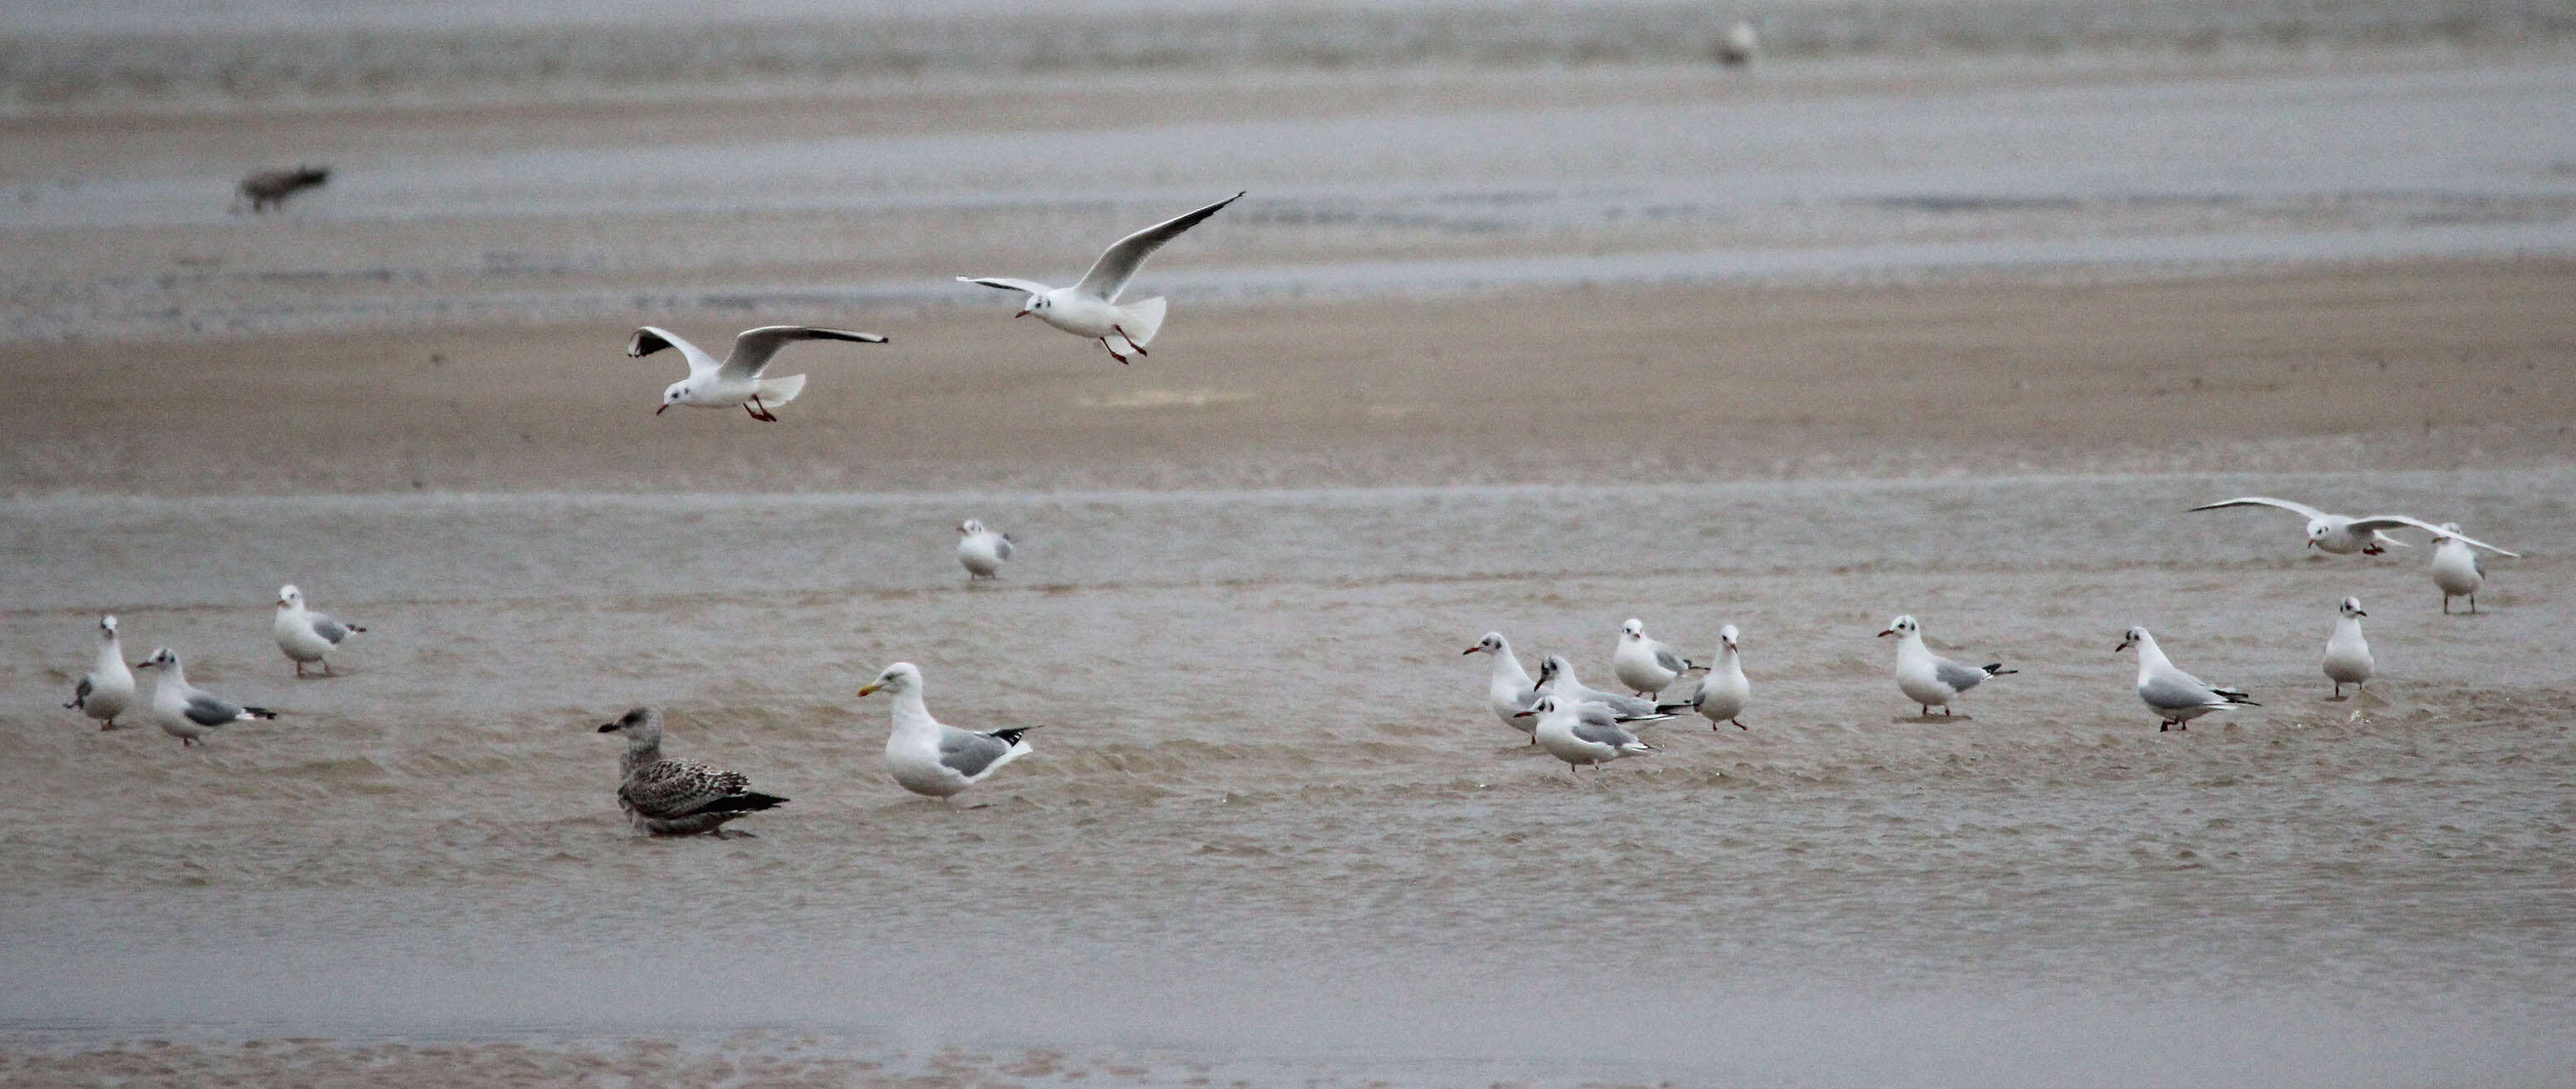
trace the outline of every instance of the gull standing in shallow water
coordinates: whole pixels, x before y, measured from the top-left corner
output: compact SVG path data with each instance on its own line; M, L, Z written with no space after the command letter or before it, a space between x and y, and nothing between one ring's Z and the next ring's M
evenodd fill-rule
M2163 720L2159 732L2186 730L2189 719L2239 706L2260 706L2241 690L2209 684L2171 664L2146 628L2134 626L2126 631L2114 654L2134 647L2139 651L2140 663L2136 688L2139 698Z
M1487 696L1490 710L1507 726L1532 735L1530 744L1536 745L1534 718L1521 716L1537 697L1532 679L1518 661L1507 640L1499 632L1487 632L1477 644L1463 650L1461 655L1483 653L1492 656Z
M189 683L178 657L169 648L161 648L135 668L155 668L162 671L156 682L151 708L156 722L164 732L181 739L185 748L199 743L211 732L235 721L274 720L279 715L263 707L239 705L219 698Z
M661 715L656 708L639 707L598 728L598 732L624 734L628 744L620 764L619 805L637 831L656 836L677 836L703 833L725 839L721 825L736 818L783 804L790 799L749 790L749 779L740 773L716 769L704 764L666 759L661 755Z
M923 677L918 667L905 661L888 666L876 679L856 692L861 698L882 690L892 694L892 729L884 752L888 768L896 782L914 793L946 799L987 778L1000 767L1033 751L1022 737L1032 726L981 732L962 731L939 722L926 710Z
M1560 655L1547 655L1542 660L1541 670L1534 686L1536 693L1558 697L1559 704L1600 704L1623 721L1648 721L1671 716L1658 711L1652 700L1590 688L1577 678L1569 660Z
M1519 714L1535 719L1533 737L1547 751L1570 765L1570 776L1582 765L1600 766L1629 755L1658 751L1621 725L1619 718L1600 704L1567 702L1554 696L1542 696L1528 709Z
M1877 635L1881 637L1894 635L1900 638L1896 669L1897 684L1903 693L1923 707L1923 717L1929 717L1931 706L1942 706L1945 716L1951 715L1950 703L1960 694L1993 677L2017 673L1994 663L1979 667L1967 666L1933 654L1923 643L1918 622L1909 615L1900 615L1891 621L1889 627Z
M809 339L881 344L889 339L879 334L815 327L779 325L754 328L739 333L726 359L720 362L689 341L658 327L640 327L633 332L625 354L635 358L650 356L666 348L676 348L688 363L688 377L667 387L656 416L674 405L711 408L742 406L752 418L765 422L778 422L770 407L789 403L801 393L806 376L764 377L763 370L786 344Z
M1613 656L1614 675L1641 697L1652 698L1689 671L1702 668L1684 658L1669 646L1648 636L1640 619L1630 618L1622 624L1620 639Z
M2434 531L2437 544L2431 563L2432 580L2443 593L2443 613L2450 614L2451 597L2466 596L2469 602L2469 613L2476 613L2475 595L2483 583L2484 569L2476 549L2483 548L2504 556L2520 558L2517 554L2462 535L2457 522L2445 522Z
M1740 730L1750 730L1737 718L1749 704L1750 688L1741 667L1737 628L1730 624L1722 627L1720 633L1721 648L1718 662L1700 682L1690 697L1681 703L1658 704L1657 711L1671 712L1687 709L1695 710L1711 721L1713 731L1726 722L1737 725Z
M306 664L320 663L327 676L335 675L324 655L354 634L368 631L366 627L340 622L321 612L309 610L298 587L289 584L281 587L273 627L273 634L281 650L295 665L296 676L303 677Z
M1033 281L999 277L955 277L962 282L1026 293L1029 297L1015 317L1035 315L1052 327L1102 343L1114 359L1126 365L1130 354L1142 357L1164 318L1167 300L1160 296L1124 305L1116 300L1148 256L1176 237L1244 195L1240 191L1234 196L1137 232L1110 246L1075 286L1056 289Z
M2360 618L2366 615L2356 597L2345 597L2340 603L2338 621L2325 647L2322 669L2334 684L2333 698L2342 699L2340 688L2345 683L2354 684L2357 689L2374 674L2374 661L2361 629Z
M123 658L117 630L118 622L114 615L105 615L99 621L99 649L92 669L76 683L72 700L63 706L68 709L78 709L89 717L100 720L102 731L116 728L115 718L131 705L137 690L135 678Z
M957 526L960 537L956 549L957 557L970 576L970 582L977 579L996 578L1003 562L1012 558L1015 543L1009 535L987 529L979 520L968 519Z

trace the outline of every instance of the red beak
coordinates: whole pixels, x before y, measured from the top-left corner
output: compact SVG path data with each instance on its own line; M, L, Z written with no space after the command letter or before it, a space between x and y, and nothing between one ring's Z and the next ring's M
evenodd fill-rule
M1896 634L1893 629L1888 629L1876 634L1880 637L1883 637Z
M1028 316L1031 312L1031 311L1025 308L1014 315L1015 318Z
M655 415L659 415L671 405L667 402L656 409Z
M1477 653L1484 648L1480 646L1466 648L1461 655Z

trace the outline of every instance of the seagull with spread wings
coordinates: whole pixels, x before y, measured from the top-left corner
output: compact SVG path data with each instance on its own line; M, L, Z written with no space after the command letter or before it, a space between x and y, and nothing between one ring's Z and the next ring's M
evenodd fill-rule
M959 281L1028 294L1029 298L1015 317L1035 315L1057 329L1100 342L1121 365L1146 353L1164 318L1167 300L1160 296L1122 305L1116 300L1148 256L1176 237L1244 195L1241 191L1234 196L1137 232L1108 247L1076 286L1057 288L1032 281L999 277L957 277Z
M770 407L789 403L801 393L806 376L766 377L762 371L787 343L808 340L830 340L863 343L887 343L889 338L877 334L816 327L779 325L754 328L739 333L728 356L720 362L693 343L660 327L646 326L635 329L625 354L641 359L667 348L678 349L689 365L688 377L667 387L656 416L674 405L711 408L742 406L754 420L778 422Z

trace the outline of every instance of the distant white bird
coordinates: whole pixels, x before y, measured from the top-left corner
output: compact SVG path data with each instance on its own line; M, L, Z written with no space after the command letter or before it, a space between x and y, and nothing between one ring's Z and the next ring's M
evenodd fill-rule
M1760 53L1760 42L1758 32L1749 20L1739 18L1729 26L1717 44L1715 52L1719 62L1726 67L1738 67L1747 65L1757 59Z
M1489 709L1507 726L1533 735L1530 744L1536 745L1535 718L1521 715L1537 698L1533 681L1517 659L1507 640L1499 632L1488 632L1478 643L1462 651L1462 655L1484 653L1491 656L1488 692Z
M1732 624L1721 627L1718 662L1700 681L1691 696L1682 702L1658 705L1658 711L1696 710L1710 721L1714 730L1724 723L1731 723L1744 730L1750 730L1738 718L1749 704L1750 685L1741 668L1738 629Z
M1992 677L2017 673L1994 663L1981 667L1967 666L1933 654L1923 643L1918 622L1908 614L1892 619L1888 628L1877 634L1881 637L1894 635L1900 638L1896 669L1897 686L1909 698L1923 706L1923 715L1928 717L1931 706L1941 706L1946 716L1951 713L1950 703L1960 694Z
M1653 700L1590 688L1577 677L1569 660L1560 655L1547 655L1542 660L1542 666L1533 688L1540 694L1557 696L1560 704L1602 704L1623 721L1642 721L1671 716L1657 710Z
M997 769L1033 751L1022 737L1032 726L973 733L939 723L926 709L923 677L918 667L905 661L888 666L873 682L857 690L861 698L881 690L892 693L892 729L885 750L886 764L894 779L910 792L946 799L987 778Z
M1102 343L1112 357L1124 365L1131 354L1144 357L1165 316L1166 300L1161 296L1123 305L1116 300L1149 255L1182 233L1243 196L1242 191L1226 199L1127 236L1108 248L1075 286L1057 289L1034 281L997 277L957 277L958 281L1025 293L1030 296L1015 318L1034 314L1055 328Z
M2501 549L2462 535L2456 522L2445 522L2434 531L2437 544L2431 563L2432 579L2443 594L2443 612L2449 615L2451 598L2455 596L2468 596L2470 613L2476 612L2475 596L2482 585L2485 572L2476 548L2483 548L2505 556L2519 558L2519 554Z
M1012 557L1015 543L1009 535L987 529L979 520L968 519L957 526L960 538L956 547L957 557L970 576L970 581L981 578L997 578L1002 563Z
M1598 767L1626 756L1658 751L1621 725L1620 720L1607 708L1595 703L1569 703L1551 695L1543 695L1528 709L1519 714L1534 718L1533 738L1551 754L1575 768L1585 765Z
M351 635L368 631L365 627L338 621L321 612L309 610L298 587L289 584L281 587L273 627L273 634L282 652L294 663L297 677L303 677L306 664L321 663L326 676L335 675L324 655L347 640Z
M2412 527L2439 534L2440 528L2407 515L2383 514L2358 518L2325 512L2299 503L2267 497L2243 497L2191 508L2200 511L2240 506L2264 506L2287 510L2307 518L2306 536L2309 547L2335 554L2379 555L2389 546L2408 547L2386 534L2386 530L2404 527Z
M755 420L778 422L770 408L791 402L801 393L806 376L764 377L763 370L784 346L795 341L824 340L880 344L890 340L879 334L815 327L778 325L753 328L739 333L728 356L721 363L691 342L664 329L647 325L634 330L625 354L639 359L675 347L688 363L688 377L667 387L656 416L674 405L710 408L741 406Z
M236 721L273 720L279 715L263 707L239 705L219 698L188 683L178 656L168 648L161 648L134 668L158 668L162 675L156 680L151 709L156 722L165 732L182 740L184 748L200 743L210 732Z
M1614 676L1642 697L1653 697L1689 671L1700 668L1660 641L1647 636L1641 620L1632 617L1623 623L1619 641L1614 651L1613 662Z
M2334 698L2341 698L2340 686L2347 683L2360 686L2373 676L2375 663L2361 629L2360 618L2366 615L2356 597L2345 597L2340 604L2338 621L2325 647L2322 668L2334 685Z
M2241 690L2208 684L2174 666L2144 627L2131 627L2115 649L2115 653L2136 647L2141 661L2136 688L2140 699L2163 720L2159 732L2187 730L2187 721L2215 711L2230 710L2238 706L2260 706Z
M656 708L639 707L598 728L598 732L623 734L629 743L620 763L619 805L637 831L656 836L678 836L704 833L725 839L722 824L748 814L774 808L790 799L749 790L749 779L741 773L717 769L704 764L666 759L661 755L662 717Z
M68 709L79 709L87 716L101 721L101 731L116 729L115 718L131 705L137 690L135 678L123 658L118 635L118 621L114 615L105 615L99 621L99 646L92 670L77 681L72 701L63 706Z

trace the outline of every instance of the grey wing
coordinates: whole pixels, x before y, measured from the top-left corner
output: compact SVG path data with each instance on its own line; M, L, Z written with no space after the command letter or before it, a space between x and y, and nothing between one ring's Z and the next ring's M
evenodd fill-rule
M738 334L731 351L719 370L720 376L731 379L744 379L757 377L779 350L791 342L807 340L833 340L860 343L886 343L888 338L878 334L814 327L780 325L754 328Z
M718 800L748 789L748 778L739 773L717 770L701 764L664 760L637 769L620 788L619 796L645 816L666 819L686 816Z
M1021 292L1033 295L1041 295L1053 290L1048 285L1026 280L1002 277L975 277L959 276L955 278L960 281L994 288Z
M1245 194L1239 191L1234 196L1132 234L1109 247L1075 287L1079 290L1113 303L1146 258L1166 243L1241 197Z
M2267 497L2242 497L2195 507L2190 510L2199 511L2238 506L2268 506L2292 511L2312 520L2326 517L2325 512L2303 504Z
M325 614L311 612L310 619L313 632L327 642L334 645L341 643L351 634L351 628Z
M994 547L998 558L1005 560L1011 559L1014 553L1014 541L1006 534L1001 536Z
M1660 667L1677 674L1686 671L1691 665L1668 647L1660 644L1654 648L1654 657Z
M75 690L74 707L79 707L85 704L86 698L95 690L91 676L85 675L78 680Z
M243 715L243 707L202 692L196 692L188 695L183 708L183 715L191 721L204 726L217 726L239 720Z
M1587 707L1578 710L1578 721L1571 731L1576 738L1587 742L1615 747L1636 743L1638 739L1633 733L1621 726L1606 713L1601 713L1598 708Z
M2404 526L2422 529L2434 535L2437 541L2445 537L2454 538L2478 548L2483 548L2500 554L2519 558L2518 554L2404 515L2373 515L2368 517L2354 520L2353 527L2360 529L2377 530Z
M1580 702L1607 705L1613 713L1621 716L1640 717L1656 714L1654 701L1647 699L1586 688Z
M654 354L666 348L676 349L684 356L692 373L715 368L718 364L711 356L688 340L659 327L646 326L635 329L625 353L631 357L642 358Z
M1944 658L1934 658L1935 678L1955 691L1963 692L1988 679L1988 674L1982 669L1963 665Z
M2224 702L2210 687L2186 675L2158 674L2139 686L2139 696L2148 706L2162 710L2182 710Z
M1011 750L1011 744L991 735L951 729L943 733L940 743L940 763L969 778L978 776Z

